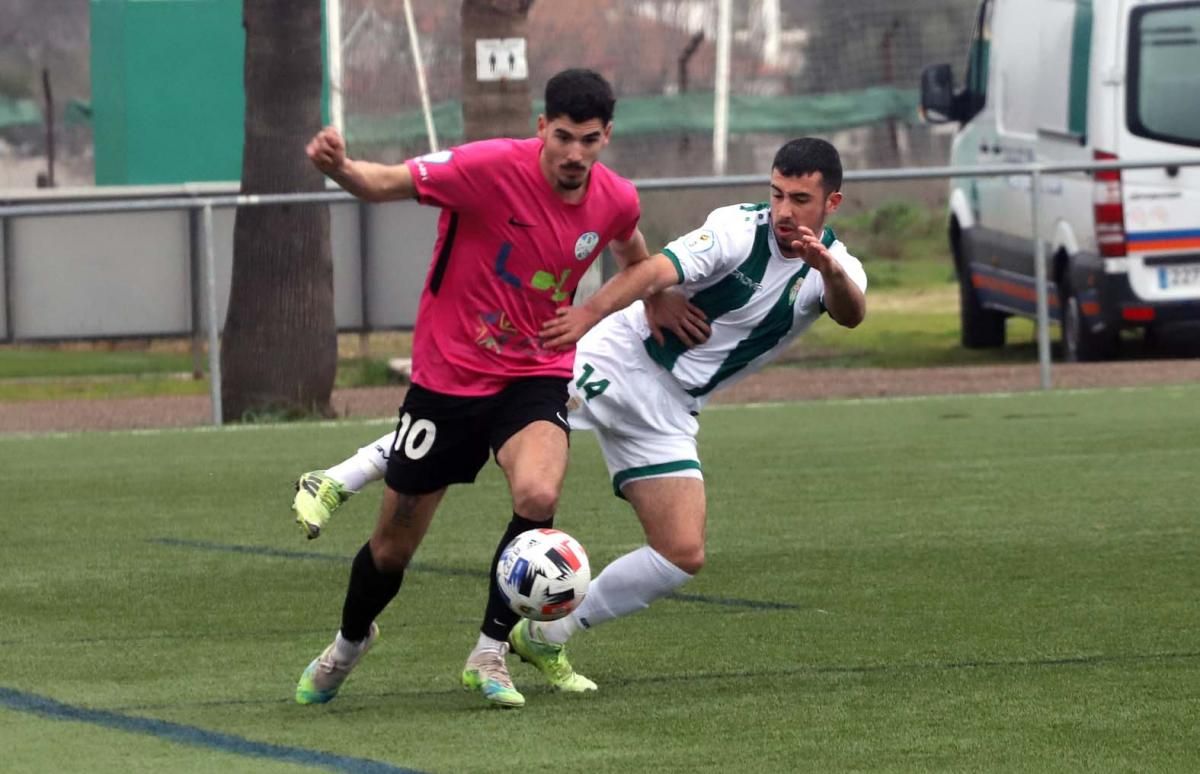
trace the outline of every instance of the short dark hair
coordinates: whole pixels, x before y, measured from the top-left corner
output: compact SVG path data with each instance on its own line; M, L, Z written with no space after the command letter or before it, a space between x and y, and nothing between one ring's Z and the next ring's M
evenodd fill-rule
M842 183L843 171L839 153L832 144L819 138L806 137L789 141L778 150L773 161L773 169L788 177L798 177L818 172L822 174L823 186L827 194L839 191Z
M578 124L593 119L600 119L605 126L612 120L616 101L611 85L598 73L590 69L572 68L560 72L550 78L545 87L545 115L548 121L565 115Z

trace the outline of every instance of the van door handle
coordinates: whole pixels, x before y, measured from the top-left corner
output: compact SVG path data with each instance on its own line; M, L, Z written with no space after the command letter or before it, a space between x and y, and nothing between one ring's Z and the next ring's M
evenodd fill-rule
M985 153L991 152L990 151L990 149L987 143L982 143L979 148L980 152Z

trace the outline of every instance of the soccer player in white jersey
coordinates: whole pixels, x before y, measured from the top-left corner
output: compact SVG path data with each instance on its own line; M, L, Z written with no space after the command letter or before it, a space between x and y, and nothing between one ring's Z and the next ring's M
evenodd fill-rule
M630 502L645 532L647 544L616 559L595 578L583 603L568 617L552 622L521 621L509 636L513 651L537 667L560 691L594 691L596 684L572 669L563 646L573 634L642 609L688 582L705 561L706 497L696 439L698 414L713 393L764 367L825 312L842 326L855 328L865 317L866 276L861 266L824 222L840 206L842 170L837 149L823 140L802 137L779 148L772 165L769 203L724 206L712 212L702 227L671 242L663 251L611 280L583 307L564 308L542 331L547 346L567 346L578 339L569 415L571 427L596 432L616 494ZM329 471L305 474L333 483L334 495L323 500L300 486L293 507L299 518L312 509L334 509L352 492L383 475L390 434ZM679 287L630 304L639 294L673 285Z

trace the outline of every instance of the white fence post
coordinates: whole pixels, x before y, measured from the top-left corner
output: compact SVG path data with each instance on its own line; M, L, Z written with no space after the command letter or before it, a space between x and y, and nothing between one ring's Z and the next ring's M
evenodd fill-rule
M1052 388L1049 332L1048 289L1045 243L1041 236L1040 217L1041 191L1041 169L1036 167L1031 172L1031 186L1032 232L1034 247L1038 356L1041 388L1047 390Z
M203 251L206 309L206 321L208 333L208 350L210 389L213 425L221 426L223 422L223 415L221 397L221 380L219 340L217 314L212 202L205 202L202 210L204 253Z

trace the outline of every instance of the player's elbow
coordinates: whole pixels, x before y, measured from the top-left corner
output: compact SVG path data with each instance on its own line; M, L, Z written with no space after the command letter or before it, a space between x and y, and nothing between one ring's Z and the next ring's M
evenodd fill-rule
M844 315L842 319L838 319L837 322L844 327L851 329L858 327L865 319L865 309L857 308Z

